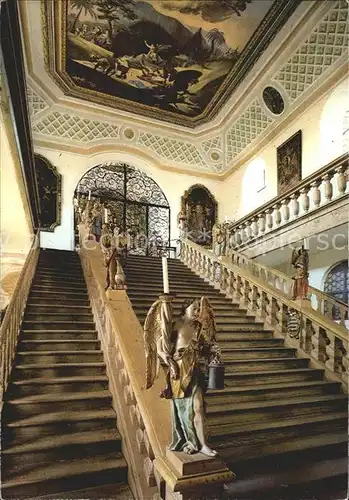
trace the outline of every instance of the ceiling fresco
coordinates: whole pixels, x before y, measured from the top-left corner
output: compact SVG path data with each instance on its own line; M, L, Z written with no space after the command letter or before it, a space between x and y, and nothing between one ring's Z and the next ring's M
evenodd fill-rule
M299 3L301 0L216 0L62 0L58 2L43 0L45 23L46 64L49 70L66 94L109 106L192 127L213 117Z

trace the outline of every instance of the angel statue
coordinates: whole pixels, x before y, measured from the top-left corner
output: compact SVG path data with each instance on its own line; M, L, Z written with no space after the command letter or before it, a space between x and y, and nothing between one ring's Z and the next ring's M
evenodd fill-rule
M105 289L126 289L126 281L125 274L122 267L121 262L121 257L118 252L118 248L114 243L114 238L110 237L110 235L106 234L103 237L102 246L101 244L102 251L104 258L104 263L107 269L106 281L106 285Z
M205 422L204 400L205 386L205 378L200 369L200 359L203 355L207 361L216 361L220 354L219 348L215 340L216 334L216 328L213 311L207 298L195 299L184 302L180 316L173 322L172 296L168 295L163 295L153 304L148 312L144 326L144 338L146 358L146 388L151 388L159 372L160 362L164 363L167 374L167 384L159 396L171 399L172 433L172 441L170 445L170 451L183 451L189 454L200 452L208 456L214 456L218 453L208 446Z
M295 275L292 279L294 280L292 291L292 299L307 299L308 291L308 281L309 257L308 252L303 246L299 249L293 249L292 256L292 264L296 271Z
M219 223L215 223L212 230L213 247L213 251L216 256L219 257L224 255L226 251L227 228L225 224Z

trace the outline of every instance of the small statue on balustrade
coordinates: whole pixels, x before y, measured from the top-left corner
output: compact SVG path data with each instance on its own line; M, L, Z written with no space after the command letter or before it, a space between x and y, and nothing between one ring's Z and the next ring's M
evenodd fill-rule
M95 201L91 212L92 218L92 233L95 237L97 242L99 243L102 232L102 226L103 216L102 218L103 207L99 200Z
M308 294L309 258L308 250L306 250L303 245L300 249L293 249L292 256L292 264L296 272L292 279L294 280L292 291L292 300L301 299L307 299Z
M181 238L185 238L186 237L188 225L187 216L185 212L185 210L181 210L177 216L177 226L179 231L179 235Z
M105 289L126 289L126 280L125 276L121 262L121 255L119 255L117 246L113 244L113 238L107 234L103 234L103 243L101 246L104 258L104 263L107 269L106 284Z
M227 241L227 227L225 223L215 223L212 230L213 250L214 254L219 257L225 255L226 253Z
M203 355L207 361L215 363L215 368L220 361L220 349L216 342L216 329L213 311L206 297L184 302L181 313L177 320L173 321L172 296L163 295L152 306L149 311L144 326L144 336L146 359L146 389L151 388L158 374L161 360L165 367L167 379L167 384L159 396L171 400L172 426L172 441L170 445L170 451L183 451L189 454L200 452L213 457L218 453L208 446L205 422L205 413L204 396L206 388L204 375L200 368L200 359Z

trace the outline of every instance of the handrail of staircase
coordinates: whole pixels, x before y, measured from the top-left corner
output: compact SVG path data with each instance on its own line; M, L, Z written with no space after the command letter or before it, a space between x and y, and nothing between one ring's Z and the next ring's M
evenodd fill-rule
M348 196L347 190L349 153L346 153L304 179L295 186L278 196L269 201L235 222L231 223L228 230L229 234L229 247L236 248L242 247L267 234L283 226L288 224L302 215L321 208L331 202ZM312 199L308 196L311 191ZM336 177L336 187L334 182Z
M189 240L181 239L181 260L196 273L259 318L264 320L265 324L272 326L276 335L280 335L291 344L311 358L315 364L324 368L328 376L340 380L347 391L348 384L349 362L348 332L344 326L332 321L317 310L313 309L309 302L305 300L293 300L282 290L275 286L275 279L269 279L262 274L259 267L250 266L248 260L242 254L237 254L231 259L227 257L217 257L210 251L205 249Z
M126 290L105 290L106 269L101 248L98 244L90 249L83 242L89 229L80 224L80 256L99 338L101 342L113 399L117 417L118 428L123 438L123 452L129 465L128 481L134 496L140 500L147 500L159 494L155 477L154 459L165 454L171 431L169 404L167 400L159 398L159 394L165 383L165 376L161 373L150 390L145 391L145 357L143 341L143 330L128 298Z
M31 285L35 272L39 255L40 243L40 235L38 230L33 239L32 245L20 274L9 304L6 310L0 329L0 370L1 374L0 401L1 407L3 402L3 396L7 388L15 354L18 337L25 308Z
M272 287L290 297L293 284L293 279L281 271L274 269L260 263L254 259L251 259L234 250L228 251L234 265L247 269L254 276L262 280ZM348 304L332 297L314 287L309 286L309 295L313 309L327 317L329 320L334 321L344 327L346 327L346 320L348 320ZM339 316L334 318L333 311Z

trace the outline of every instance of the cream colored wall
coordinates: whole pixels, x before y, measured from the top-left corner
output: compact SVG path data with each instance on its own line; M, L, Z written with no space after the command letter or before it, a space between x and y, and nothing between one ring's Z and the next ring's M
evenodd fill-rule
M177 215L180 210L180 197L192 184L201 183L207 187L220 203L223 184L219 181L212 181L183 174L174 173L160 169L151 164L149 160L129 153L104 153L88 156L36 148L35 152L45 156L58 170L62 177L62 218L61 225L57 227L53 233L41 233L41 246L47 248L53 248L70 250L74 248L73 228L74 226L72 201L74 192L81 177L91 168L105 162L124 162L134 166L145 172L157 182L165 194L169 202L171 210L171 239L175 239L178 235L177 222ZM222 211L219 218L224 219Z
M0 293L0 309L3 309L9 301L31 245L32 239L32 230L31 225L28 220L28 213L25 209L24 204L25 199L21 192L20 176L18 175L19 163L19 159L14 140L13 131L10 127L9 114L2 108L1 112L0 131L0 221L1 255L0 278L1 282Z
M306 177L347 151L348 147L348 121L349 99L349 79L345 79L312 106L304 112L266 147L261 150L254 158L231 175L224 183L224 189L222 195L222 210L233 218L240 218L270 200L277 195L277 176L276 149L297 131L302 129L302 178ZM265 165L266 179L266 189L257 194L256 184L258 177L253 175L254 168L258 169L261 163Z

